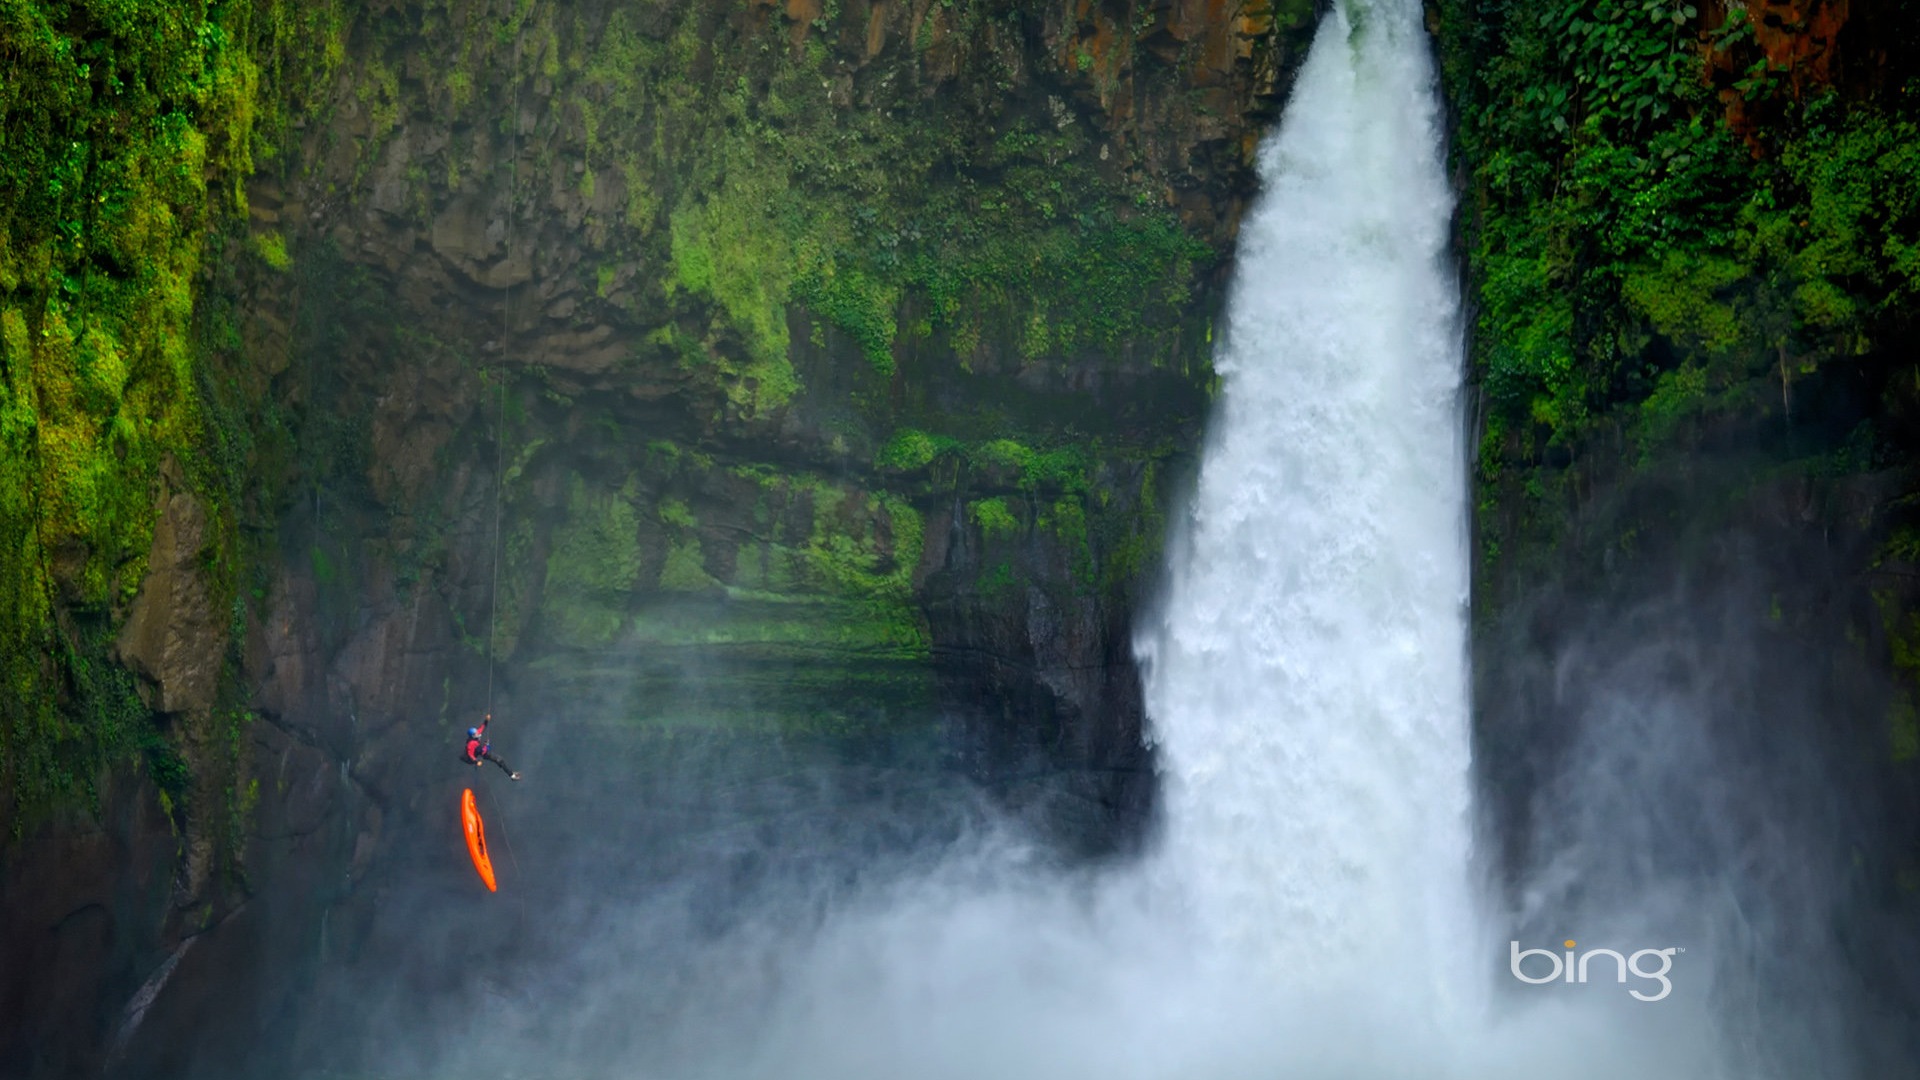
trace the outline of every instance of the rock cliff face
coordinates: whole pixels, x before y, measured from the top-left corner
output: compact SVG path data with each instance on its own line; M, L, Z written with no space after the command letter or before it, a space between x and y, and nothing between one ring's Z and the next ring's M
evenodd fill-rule
M511 685L523 669L586 678L617 656L638 665L636 694L670 699L687 663L725 661L744 697L692 707L687 721L810 726L1003 698L1019 708L972 724L984 745L1026 740L1071 765L1137 767L1139 707L1124 671L1130 602L1158 547L1159 505L1205 410L1207 342L1233 224L1250 189L1249 152L1309 28L1310 9L1255 5L795 5L561 7L501 18L480 9L390 8L356 21L327 120L308 128L295 169L254 186L255 228L298 235L289 290L256 298L250 341L291 409L304 409L296 502L281 532L309 548L320 582L389 612L299 655L339 657L363 754L408 733L401 716L472 717L478 677L444 679L493 652ZM318 668L283 677L273 646L265 711L286 716L323 693ZM813 692L793 687L795 666L822 673ZM393 667L408 656L435 656L415 677ZM316 608L264 623L312 626Z
M0 941L33 962L0 975L0 1060L9 1076L265 1068L302 1041L298 1003L327 966L385 942L375 901L393 907L454 789L458 732L492 704L509 757L578 763L580 731L633 760L638 791L690 740L839 745L857 761L886 745L926 744L1081 856L1124 849L1148 827L1152 790L1128 630L1209 401L1209 344L1256 138L1282 101L1315 15L1310 2L819 0L645 3L556 5L372 4L315 7L304 62L314 80L255 156L242 221L225 228L197 285L206 427L218 492L194 466L153 465L150 528L107 604L80 589L63 600L100 644L88 672L107 672L146 749L104 773L94 814L57 809L0 849ZM262 93L294 94L278 13L254 55ZM55 578L86 582L107 549L90 541Z

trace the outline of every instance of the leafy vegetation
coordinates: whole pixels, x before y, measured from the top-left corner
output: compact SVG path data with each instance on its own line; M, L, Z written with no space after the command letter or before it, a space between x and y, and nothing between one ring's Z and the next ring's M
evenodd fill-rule
M969 517L980 529L983 537L989 542L1004 536L1010 536L1018 532L1019 522L1003 498L995 497L972 502L968 508Z
M903 428L894 434L875 457L875 465L880 469L898 472L913 472L926 468L940 453L955 449L958 444L952 439L937 437L913 428Z
M1908 91L1875 99L1810 85L1800 93L1772 59L1754 55L1748 9L1730 4L1712 26L1693 3L1670 0L1559 0L1546 6L1497 0L1463 0L1447 5L1442 31L1445 72L1460 113L1457 148L1473 176L1468 258L1479 303L1474 360L1493 409L1488 431L1499 438L1481 468L1538 461L1547 446L1575 447L1597 426L1624 422L1657 441L1685 411L1750 380L1769 378L1790 395L1791 382L1832 361L1868 352L1912 300L1920 277L1920 148ZM1734 124L1764 105L1770 118L1763 131ZM1715 65L1744 72L1715 86Z
M0 790L12 797L15 829L57 804L86 799L102 766L143 752L165 792L179 779L179 758L158 747L157 733L113 682L105 637L80 642L70 620L83 617L110 627L143 580L163 463L175 463L186 486L210 506L216 537L205 561L228 593L238 585L233 513L245 439L211 374L210 356L228 345L230 325L196 303L208 243L245 213L242 186L258 161L272 159L290 121L286 95L340 59L333 6L262 0L228 2L11 0L0 4L0 48L8 73L0 83L0 598ZM286 265L276 236L258 250L269 265Z

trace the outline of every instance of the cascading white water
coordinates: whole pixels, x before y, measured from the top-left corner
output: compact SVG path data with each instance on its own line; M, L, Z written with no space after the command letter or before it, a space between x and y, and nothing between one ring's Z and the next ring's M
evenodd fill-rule
M1262 198L1244 224L1224 346L1215 359L1223 389L1185 532L1172 557L1162 611L1138 635L1150 721L1167 782L1166 824L1151 876L1189 915L1199 998L1254 995L1286 1015L1279 1037L1254 1049L1285 1076L1456 1077L1718 1076L1708 1020L1690 1006L1652 1014L1618 1010L1626 998L1493 1003L1489 978L1499 961L1470 888L1471 790L1466 638L1469 591L1458 290L1447 248L1452 199L1443 171L1439 96L1418 0L1340 0L1325 17L1278 132L1261 150Z
M1467 570L1458 393L1461 373L1455 287L1444 256L1451 200L1442 170L1436 94L1417 0L1352 0L1328 13L1278 133L1259 159L1265 194L1244 224L1220 370L1224 395L1200 475L1190 532L1174 561L1163 613L1136 642L1147 671L1147 707L1169 784L1162 862L1187 891L1200 932L1295 978L1424 988L1461 983L1446 956L1472 925L1466 894L1470 794L1464 634Z

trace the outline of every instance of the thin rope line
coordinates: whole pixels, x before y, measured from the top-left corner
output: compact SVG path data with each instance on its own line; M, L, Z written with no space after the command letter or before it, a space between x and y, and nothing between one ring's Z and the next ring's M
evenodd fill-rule
M492 781L491 776L483 772L488 800L499 823L499 833L508 853L516 874L521 873L505 822L506 815L503 804L491 787Z
M499 400L496 433L496 465L491 550L492 566L489 603L489 630L487 646L487 676L486 715L490 722L494 704L495 662L494 653L497 627L500 557L501 507L503 499L506 404L504 366L511 333L512 216L517 186L517 132L519 91L517 73L520 54L520 34L516 32L514 53L509 76L513 84L512 107L509 119L510 179L506 210L505 241L507 281L504 287L503 326L500 352L495 365L495 378Z
M518 862L505 821L506 815L503 803L492 789L492 779L483 771L482 785L486 792L488 802L498 824L498 833L508 853L516 880L524 877ZM514 937L523 936L527 920L526 891L523 882L513 889L520 915L519 930Z

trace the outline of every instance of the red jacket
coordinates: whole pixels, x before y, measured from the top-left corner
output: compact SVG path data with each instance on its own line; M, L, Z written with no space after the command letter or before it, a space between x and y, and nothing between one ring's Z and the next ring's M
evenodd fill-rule
M465 754L465 760L470 763L478 765L489 747L484 741L486 726L484 723L479 729L480 737L469 738L466 743Z

